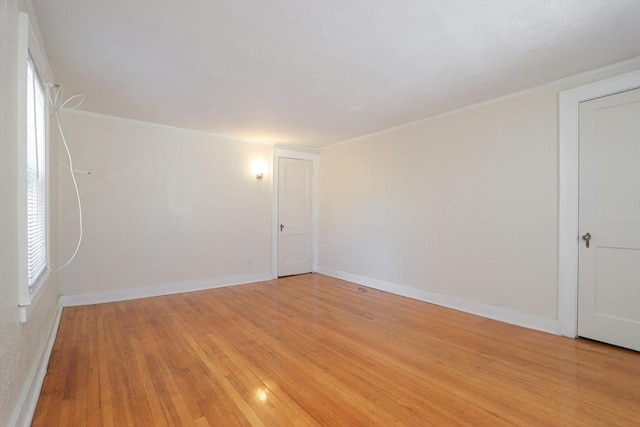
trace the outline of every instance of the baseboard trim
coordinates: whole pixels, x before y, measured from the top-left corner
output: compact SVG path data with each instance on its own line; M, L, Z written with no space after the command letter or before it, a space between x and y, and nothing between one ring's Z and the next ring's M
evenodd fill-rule
M98 304L130 300L204 290L251 283L272 280L272 275L270 271L255 274L245 275L237 275L194 281L180 282L144 287L82 294L64 295L60 296L63 307Z
M559 334L559 324L557 320L534 315L453 296L441 294L425 290L367 277L320 266L317 272L333 277L394 294L450 308L475 315L557 335Z
M30 427L36 409L39 397L47 371L48 365L57 334L63 309L60 299L58 297L58 302L52 325L46 342L41 352L37 362L28 382L28 387L25 388L16 407L19 408L10 425L25 427Z

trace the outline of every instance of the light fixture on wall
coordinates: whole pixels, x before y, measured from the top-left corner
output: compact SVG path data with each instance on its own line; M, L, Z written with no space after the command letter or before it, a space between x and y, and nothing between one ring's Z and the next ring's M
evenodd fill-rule
M265 160L257 158L259 159L255 159L252 163L252 171L255 176L257 180L262 180L264 177L266 170L266 165Z

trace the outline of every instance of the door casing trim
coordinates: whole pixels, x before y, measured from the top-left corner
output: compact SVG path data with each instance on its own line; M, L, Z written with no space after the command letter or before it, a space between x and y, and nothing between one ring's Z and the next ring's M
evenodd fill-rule
M318 272L318 253L319 247L318 243L319 225L319 207L318 203L319 199L319 153L306 150L300 151L289 149L283 149L275 148L273 152L272 177L273 181L272 188L272 276L274 279L278 277L278 208L278 198L279 184L278 167L280 158L286 158L306 160L311 160L313 169L312 174L312 272Z
M561 92L559 98L559 256L558 282L559 286L559 334L570 337L577 337L578 325L578 260L579 236L579 104L589 100L626 91L640 87L640 70Z

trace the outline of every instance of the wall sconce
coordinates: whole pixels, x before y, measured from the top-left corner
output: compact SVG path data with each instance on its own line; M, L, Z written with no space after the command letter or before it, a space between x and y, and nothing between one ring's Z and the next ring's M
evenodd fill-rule
M262 180L266 171L266 163L261 159L255 159L252 163L252 171L255 176L257 180Z

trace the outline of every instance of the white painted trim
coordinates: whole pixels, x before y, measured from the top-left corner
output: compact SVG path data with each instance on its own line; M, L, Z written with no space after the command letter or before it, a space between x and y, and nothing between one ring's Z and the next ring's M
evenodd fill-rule
M27 386L23 390L14 411L14 414L8 425L20 427L29 427L32 421L47 371L49 360L53 349L59 326L63 308L60 298L58 304L47 340L40 353L40 356L34 366L27 382Z
M319 154L320 149L315 147L302 146L301 144L300 146L285 144L281 144L279 143L274 145L274 149L286 151L293 151L297 153L302 152L317 154Z
M279 211L278 206L278 183L279 175L278 158L276 155L276 151L274 148L272 156L272 267L271 271L273 280L278 277L278 215Z
M17 65L16 69L17 87L16 111L17 119L16 123L17 159L17 212L18 240L17 244L18 254L18 304L25 307L31 303L28 280L27 237L27 152L27 67L29 32L30 24L28 14L19 11L18 18L17 49ZM27 320L25 316L22 320Z
M31 1L24 1L24 7L30 23L28 34L28 48L35 63L39 76L41 79L44 86L53 79L53 75L51 69L47 56L44 49L44 44L39 29L39 24L37 20L37 15L34 13Z
M50 262L51 252L50 187L50 154L49 107L48 103L46 81L50 79L51 73L48 61L44 52L30 2L25 2L25 6L28 12L18 12L17 51L17 111L16 132L18 144L17 170L19 179L17 189L19 202L17 211L18 225L20 230L18 242L18 253L19 276L18 278L20 323L26 323L32 309L26 308L34 304L38 294L47 281L51 273ZM30 287L28 282L27 271L27 239L26 235L27 225L27 180L26 176L27 154L26 144L27 114L27 72L29 53L35 64L35 68L43 87L45 98L45 128L46 132L45 157L45 169L46 177L45 181L46 209L46 246L47 266L39 279Z
M557 335L558 331L558 324L557 320L542 317L505 308L473 301L458 297L436 293L421 289L357 275L347 272L330 269L320 266L319 272L326 275L394 294L430 303L487 318Z
M578 328L578 284L579 214L578 192L579 180L578 160L579 146L579 104L582 102L640 87L640 70L561 92L559 98L559 124L560 130L559 153L559 274L558 280L559 286L559 319L560 333L565 336L576 337Z
M245 284L271 280L271 274L267 272L248 275L238 275L194 281L173 283L137 288L90 293L86 294L64 295L60 296L63 307L97 304L115 302L190 292Z
M620 62L553 81L501 96L479 102L416 120L389 128L326 145L320 148L320 151L353 142L384 134L415 125L437 119L469 110L504 101L538 91L542 89L558 85L569 83L578 79L586 78L593 75L603 73L612 70L631 65L635 65L640 68L640 57L635 57Z
M273 170L272 203L272 278L278 278L278 197L279 185L278 166L280 158L288 158L306 160L311 160L313 167L312 210L312 272L318 272L319 238L319 155L317 152L278 149L276 148L273 153L273 161L272 170Z

